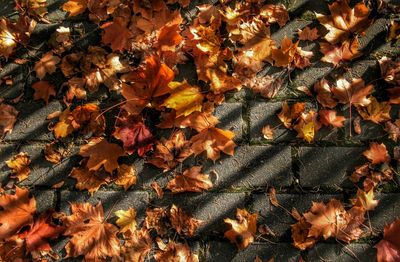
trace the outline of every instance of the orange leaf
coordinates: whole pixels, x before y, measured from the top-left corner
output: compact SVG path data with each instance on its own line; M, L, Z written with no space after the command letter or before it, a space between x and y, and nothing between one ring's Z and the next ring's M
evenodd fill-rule
M359 49L359 42L357 38L356 38L352 40L346 40L342 42L338 45L333 45L326 43L320 43L320 52L324 54L324 58L323 56L320 60L328 63L332 63L335 67L338 66L341 61L350 61L362 55L362 54Z
M136 170L133 166L122 164L117 168L118 174L116 181L115 179L115 184L123 187L126 192L132 185L136 184L137 181Z
M89 0L68 0L67 2L63 4L63 7L62 7L64 11L69 12L69 16L76 16L85 12L88 3L86 2Z
M278 115L278 117L287 129L292 127L292 123L296 121L298 117L300 117L303 112L304 112L305 108L305 103L295 103L295 104L291 106L290 107L286 101L282 104L282 110Z
M171 224L172 228L174 228L178 234L183 235L190 237L192 237L199 226L203 221L195 219L187 214L182 209L178 207L173 204L170 210L169 211L169 217Z
M333 94L330 86L328 82L325 78L322 78L314 84L314 89L317 93L317 101L324 107L333 108L337 105L337 101L333 98Z
M339 128L344 126L345 117L335 115L338 113L334 110L320 110L319 113L320 121L323 125L327 126L331 125L334 127L339 127Z
M201 173L202 166L194 166L189 169L185 170L182 175L178 175L167 184L166 188L172 191L172 193L191 192L202 192L211 188L212 188L213 184L209 178L209 176Z
M304 41L308 40L309 41L313 41L319 38L318 31L318 29L316 28L311 29L307 26L302 30L300 29L298 30L299 40L304 40Z
M130 45L131 43L130 39L133 36L130 30L124 25L122 20L117 17L111 22L104 23L101 27L104 31L104 33L102 37L102 42L106 44L110 44L113 51L121 51L125 49L126 50L130 49Z
M44 78L46 74L51 74L55 72L56 70L56 66L61 60L58 56L54 56L52 51L48 52L49 53L44 54L42 58L35 64L34 69L38 78L43 79Z
M6 133L11 132L13 128L16 121L16 118L19 112L12 106L2 103L0 103L0 138L3 138Z
M108 174L106 174L103 172L91 171L89 170L85 167L81 168L73 168L71 172L70 176L76 179L77 181L75 187L80 190L88 190L88 193L92 195L103 185L107 184L111 180Z
M40 81L33 84L32 87L35 91L34 96L34 100L38 100L40 99L44 100L48 105L48 101L50 97L51 96L56 96L56 92L53 85L46 81Z
M30 174L30 170L29 165L31 162L29 155L25 153L21 152L20 153L14 156L9 160L6 161L7 166L11 169L13 174L12 176L13 178L17 178L19 182L20 181L25 180L29 175Z
M236 245L239 250L242 250L248 247L254 240L254 236L257 230L257 214L253 214L249 213L246 209L237 209L236 214L236 220L231 219L227 218L223 221L230 226L230 229L224 233L224 236L230 240L230 241Z
M125 238L124 244L121 249L121 254L125 261L133 261L144 262L148 255L148 254L152 248L152 241L149 232L144 228L133 232L129 231L123 234L127 237Z
M382 143L383 144L379 144L375 142L371 142L370 144L370 148L367 150L363 152L363 155L370 160L372 164L379 164L383 163L388 162L390 161L390 157L387 150L385 145Z
M377 262L395 262L400 260L400 240L399 236L400 228L400 220L398 219L389 225L385 225L384 230L384 234L383 238L379 243L374 246L377 250Z
M373 85L365 86L364 80L360 78L352 80L352 83L349 83L345 78L339 78L336 82L337 86L332 88L332 93L333 91L334 97L339 101L337 102L345 104L358 105L367 106L372 101L367 97L373 90Z
M371 102L366 107L358 106L356 107L358 112L363 119L365 120L369 120L377 124L384 122L391 119L390 113L391 107L389 102L378 102L376 98L375 97L371 97L369 98Z

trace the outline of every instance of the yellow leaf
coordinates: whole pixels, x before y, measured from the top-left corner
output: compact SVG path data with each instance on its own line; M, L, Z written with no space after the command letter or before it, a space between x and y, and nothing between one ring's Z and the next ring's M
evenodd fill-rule
M136 221L136 213L135 209L131 208L130 207L127 211L123 210L119 210L115 212L115 214L118 218L116 222L116 223L120 228L120 232L124 233L125 232L129 230L133 233L136 229L137 224Z

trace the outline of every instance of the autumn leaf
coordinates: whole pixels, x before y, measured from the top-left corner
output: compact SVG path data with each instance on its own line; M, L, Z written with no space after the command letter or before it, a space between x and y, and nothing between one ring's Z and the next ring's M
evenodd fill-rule
M362 78L355 79L354 78L350 84L345 78L339 78L336 82L337 86L332 88L332 93L333 91L334 96L338 101L340 103L354 105L368 106L372 101L367 97L373 90L373 85L369 85L365 86L364 80L360 79Z
M365 120L369 120L377 124L384 122L391 119L390 113L391 107L389 102L378 102L376 98L371 96L369 99L370 99L371 103L364 107L362 106L357 106L356 108L361 117Z
M296 223L292 225L291 226L291 230L293 242L293 245L297 248L301 250L304 250L310 247L314 246L318 238L309 235L311 224L307 222L305 218L300 216L300 220Z
M296 103L290 106L289 106L287 102L285 100L282 105L282 109L280 113L279 112L278 117L282 123L283 123L286 128L291 128L293 123L299 118L304 111L305 109L305 103Z
M46 81L40 81L33 84L32 87L35 91L34 96L34 100L38 100L41 99L45 101L47 106L50 96L56 96L56 92L53 85Z
M178 234L183 235L190 237L192 237L199 226L203 221L194 218L190 216L186 213L180 208L173 204L169 211L169 218L171 223L171 227L175 229Z
M135 166L125 165L127 164L123 164L119 166L117 170L117 179L114 181L116 185L122 186L126 192L132 185L136 184L137 180L136 171L134 167Z
M202 107L202 102L204 98L200 91L199 87L190 85L185 81L180 83L178 82L171 82L169 85L172 91L170 96L164 100L164 103L160 106L164 106L168 108L175 109L176 113L176 117L187 116L196 111L201 111Z
M24 261L25 261L26 257L26 255L25 240L20 238L18 235L13 235L13 236L4 240L0 240L0 260L5 262Z
M45 145L45 147L43 151L45 156L46 160L54 164L56 164L60 163L63 157L64 157L62 153L57 149L54 142L52 142L50 143Z
M2 139L5 135L7 133L12 131L17 117L19 113L13 106L2 103L0 103L0 139Z
M360 207L367 211L372 210L374 210L376 206L377 206L379 201L374 199L374 193L372 189L367 192L363 191L362 189L358 189L356 198L352 200L353 205L356 206Z
M151 184L151 186L155 191L157 195L158 199L162 199L164 195L164 191L163 190L160 186L156 181L153 181Z
M167 245L166 245L160 240L158 243L159 249L155 253L154 257L157 262L172 261L198 262L199 260L197 255L192 253L189 246L187 244L177 243L176 243L171 240L169 241Z
M350 61L362 55L359 49L359 42L357 38L351 40L345 40L339 44L335 45L332 45L328 43L320 43L320 52L325 55L320 60L324 62L331 63L336 67L343 61Z
M66 258L71 257L84 256L85 260L90 261L99 261L104 260L108 257L118 257L120 253L119 239L117 237L118 228L110 223L105 222L103 207L100 201L95 207L88 203L71 203L71 215L63 217L63 223L66 228L64 235L71 236L71 238L65 247L67 255Z
M4 18L3 18L1 19L0 20L0 55L5 56L3 57L8 58L13 52L17 45L17 41L15 36L10 28L9 28L11 24L8 19Z
M333 108L337 105L337 101L333 98L333 93L331 89L331 87L328 82L325 78L322 78L314 84L314 89L317 94L317 101L324 107Z
M268 98L272 98L276 96L282 87L283 85L283 78L278 77L274 77L270 75L265 75L267 76L255 76L251 78L247 78L243 79L243 84L250 88L254 93L259 94L263 97Z
M289 15L288 12L283 4L275 4L277 5L272 4L268 4L263 6L260 10L260 16L266 19L268 23L272 24L273 23L278 23L280 27L282 27L286 24L289 19Z
M337 116L337 112L334 110L321 110L318 112L320 119L320 123L326 126L332 125L331 126L340 128L344 126L345 117L341 116Z
M313 55L313 53L309 51L305 51L298 47L299 41L292 43L291 39L285 37L282 41L279 49L272 49L272 58L274 61L274 66L280 67L297 68L303 69L311 64L309 60Z
M113 51L121 51L125 49L126 50L130 49L130 43L131 45L130 39L133 36L131 32L123 23L124 23L122 18L120 18L116 17L112 22L108 22L103 24L101 27L104 31L104 33L102 36L102 42L106 44L110 44Z
M185 170L182 175L178 175L173 179L169 181L166 187L168 189L173 193L190 192L202 192L211 188L212 188L213 184L209 178L209 176L201 173L202 166L194 166L189 169Z
M185 128L189 127L194 129L198 132L208 128L213 127L219 123L218 119L214 115L210 114L213 112L200 112L196 111L186 117L182 116L178 118L175 117L175 112L170 113L168 114L164 114L164 118L162 122L157 127L164 128L173 128L171 127Z
M146 215L145 220L143 226L147 229L152 229L156 230L157 234L161 236L164 236L167 232L167 228L165 223L167 220L167 210L164 208L155 208L151 209L149 207L146 211Z
M279 207L280 205L277 199L276 194L276 189L273 187L272 186L269 190L268 195L269 200L272 205L276 207Z
M274 137L274 129L269 126L271 125L267 125L263 127L262 130L263 137L266 139L273 139Z
M398 219L391 223L392 224L385 225L384 230L384 234L383 239L373 247L377 249L377 262L394 262L400 260L400 240L399 236L400 228L400 220Z
M234 155L234 149L237 145L232 140L235 135L234 133L228 130L224 130L213 127L209 127L211 128L204 129L198 134L192 137L191 140L193 152L196 155L198 155L205 151L208 158L213 160L213 161L217 160L220 156L221 151L229 155Z
M392 123L393 122L387 121L385 124L385 130L388 134L390 139L391 139L396 142L397 142L400 137L400 119L397 119L397 120Z
M144 262L148 255L152 247L152 241L150 236L148 230L143 228L132 232L128 231L124 233L126 237L124 244L121 248L121 254L126 261L133 261Z
M131 154L137 151L138 155L142 156L152 149L154 140L153 136L147 126L142 122L137 120L135 117L130 116L128 117L119 119L117 128L113 134L114 137L121 140L123 142L125 153Z
M7 194L7 193L0 195L0 239L5 239L12 236L16 233L24 226L32 224L33 220L33 216L36 211L36 202L34 198L29 198L29 189L22 189L16 186L15 194Z
M18 179L18 181L22 181L28 178L29 174L30 174L30 170L29 166L31 162L30 158L28 154L23 152L20 152L20 153L14 156L10 159L6 161L7 166L10 168L13 174L12 177Z
M64 3L62 8L63 8L64 11L69 12L69 16L76 16L85 12L86 9L88 4L87 1L89 0L68 0L68 1Z
M370 11L366 5L362 2L357 3L354 8L350 8L348 0L344 0L340 1L334 2L328 6L330 11L331 15L327 15L317 14L318 21L329 31L324 37L330 43L334 44L347 39L351 34L356 33L362 33L370 23L370 21L368 18Z
M370 148L367 150L363 152L363 155L370 160L372 164L379 164L383 163L388 162L390 161L390 157L387 150L385 145L383 143L379 144L375 142L371 142L370 144Z
M131 208L127 209L129 210L119 210L115 212L114 212L118 219L117 218L116 223L120 228L120 232L124 233L128 231L135 232L137 224L136 221L136 213L135 209Z
M318 114L315 111L311 110L307 113L302 113L299 118L297 122L293 127L293 129L297 131L298 133L297 137L299 137L310 143L315 140L315 136L317 132L321 127L321 123L319 122L317 118Z
M92 195L95 192L103 185L105 185L109 183L111 179L110 179L109 175L102 172L88 170L87 167L80 167L78 168L74 167L69 175L77 180L75 187L80 190L88 190L88 193Z
M316 28L311 28L307 26L303 29L299 29L298 32L299 40L308 41L313 41L319 38L318 31L318 29Z
M80 155L84 157L88 157L89 159L87 163L87 168L91 171L97 171L103 166L106 171L110 173L114 170L118 168L118 163L117 161L119 157L125 155L122 149L116 144L110 143L105 139L100 137L96 137L91 139L88 143L80 148Z
M51 74L55 72L57 67L56 68L57 65L61 60L58 56L54 56L52 51L50 51L42 56L42 58L35 64L34 69L38 78L43 79L44 78L46 74Z
M224 233L224 236L230 240L230 241L236 245L239 250L242 250L248 247L254 240L254 236L257 230L257 214L253 214L249 213L246 209L236 209L236 220L231 219L227 218L223 221L230 226L230 229Z
M389 83L391 84L400 85L400 59L398 58L394 60L391 59L385 56L382 57L382 58L378 60L380 66L381 74L384 80Z

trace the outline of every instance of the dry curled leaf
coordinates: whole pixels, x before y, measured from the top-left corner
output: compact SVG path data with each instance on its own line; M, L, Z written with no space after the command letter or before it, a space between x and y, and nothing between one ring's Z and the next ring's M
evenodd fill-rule
M239 250L242 250L248 247L254 240L254 236L257 230L257 214L250 214L247 210L243 209L237 209L236 214L236 220L231 219L227 218L223 221L230 226L230 229L224 233L224 236L230 240L230 241L236 245Z
M42 58L35 64L34 69L38 78L43 79L44 78L46 74L51 74L55 72L57 68L57 64L62 60L57 56L53 55L53 51L47 52L49 53L44 54Z
M263 137L270 140L274 138L274 129L269 126L271 125L267 125L263 127L262 130Z
M378 102L376 98L371 96L369 99L370 99L371 103L370 103L366 106L358 106L356 107L358 112L363 119L371 121L377 124L384 122L391 119L390 113L391 107L389 102Z
M32 87L35 91L34 96L34 100L38 100L40 99L44 100L47 105L50 97L51 96L56 96L56 92L53 85L47 81L40 81L33 84Z
M17 119L16 119L19 113L13 106L2 103L0 103L0 139L2 139L7 133L12 131L15 123Z
M190 237L192 237L199 226L203 221L194 218L189 215L180 208L173 204L170 210L169 211L169 219L171 223L172 228L174 228L178 234L183 235Z
M136 184L137 180L136 171L135 167L132 165L130 165L123 164L118 167L117 172L117 179L114 181L116 185L122 186L126 192L132 185Z
M379 164L383 163L388 162L390 161L390 157L387 150L385 145L383 143L379 144L375 142L371 142L370 144L370 148L367 150L363 152L363 155L370 160L372 164Z
M213 184L209 178L209 176L201 173L202 166L194 166L189 169L185 170L182 175L178 175L173 179L169 181L166 187L168 189L173 193L190 192L202 192L211 188L212 188Z
M23 152L20 152L20 153L14 156L10 159L6 161L7 166L11 169L12 173L12 177L18 179L18 181L22 181L26 179L29 175L30 174L30 170L29 166L31 162L30 158L28 154Z

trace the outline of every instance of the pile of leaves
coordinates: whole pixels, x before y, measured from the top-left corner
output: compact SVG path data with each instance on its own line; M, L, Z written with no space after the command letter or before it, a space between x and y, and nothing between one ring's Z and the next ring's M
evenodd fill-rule
M122 159L142 158L149 164L174 175L163 189L155 181L151 184L160 199L164 193L201 192L212 189L213 183L209 175L203 174L201 166L188 166L187 160L202 155L215 162L222 154L233 155L236 145L233 132L219 128L215 108L224 103L225 95L246 88L267 99L275 98L284 88L293 73L311 66L316 62L315 55L307 46L310 42L318 42L322 61L344 70L349 62L364 55L359 41L376 17L394 15L400 8L381 1L361 1L351 6L348 0L338 0L328 4L329 14L315 14L320 26L300 28L295 40L285 36L279 43L271 37L271 32L285 26L291 20L284 4L273 4L258 0L235 1L221 0L215 4L196 5L195 19L181 16L191 3L186 0L100 0L67 0L61 8L70 18L83 17L95 24L101 35L101 41L84 49L77 47L73 29L64 24L57 27L46 43L46 50L33 60L16 57L18 48L30 49L30 37L38 23L47 23L47 0L15 0L18 19L4 18L0 19L0 56L3 64L10 61L20 65L30 65L37 79L30 88L34 90L33 99L43 101L46 105L54 98L62 99L65 109L61 112L53 112L47 118L55 139L43 149L46 160L56 165L68 156L60 147L65 141L79 137L85 139L78 152L82 159L69 175L76 180L75 187L93 194L102 186L113 183L127 190L137 182L136 169L131 165L121 163ZM157 261L198 261L197 255L192 253L187 242L202 223L177 207L147 209L145 220L139 229L136 220L136 211L132 209L115 211L117 227L108 221L109 214L105 216L102 204L71 203L71 215L50 210L37 215L34 198L29 197L28 191L15 185L29 177L31 160L28 154L21 152L6 161L11 171L10 181L0 193L0 259L7 261L41 260L45 257L59 258L51 250L48 240L63 236L70 237L65 249L68 257L84 256L87 261L99 261L111 257L117 261L144 261L151 252ZM282 103L282 110L277 116L285 128L296 131L298 137L311 144L322 127L343 128L346 118L350 121L350 133L362 134L361 120L384 126L389 138L396 143L400 136L400 116L392 117L392 106L400 104L400 56L379 58L382 78L389 86L380 97L375 91L375 85L358 78L348 80L341 75L332 81L322 78L312 87L300 86L295 90L316 101L316 108L309 108L305 102ZM398 152L391 158L384 144L372 142L364 155L370 162L357 168L350 178L359 188L349 207L335 198L326 203L316 202L303 215L294 210L291 215L298 221L291 227L294 246L303 250L311 247L321 238L334 238L347 243L366 235L364 225L368 213L378 205L373 195L379 185L393 179L396 174L391 163L400 159ZM224 236L241 250L251 245L260 230L257 226L257 214L238 208L235 219L226 218L227 230ZM11 104L20 102L21 96L11 101L0 100L0 138L12 131L19 113ZM384 240L377 245L379 261L395 261L398 250L398 241L392 240L396 225L385 227ZM97 102L87 102L88 97L104 87L120 100L107 108L101 108ZM395 43L399 38L399 23L392 18L387 40ZM182 79L180 71L193 64L196 72L194 79ZM266 123L263 132L265 138L273 141L275 128ZM348 107L349 116L337 115L337 106ZM263 70L267 67L278 69L278 73L264 75ZM384 258L385 249L390 249L394 260ZM63 74L63 83L54 80L53 74ZM1 80L8 84L13 80L7 77ZM63 187L63 180L52 187ZM359 116L351 116L354 108ZM105 117L112 111L111 120Z

